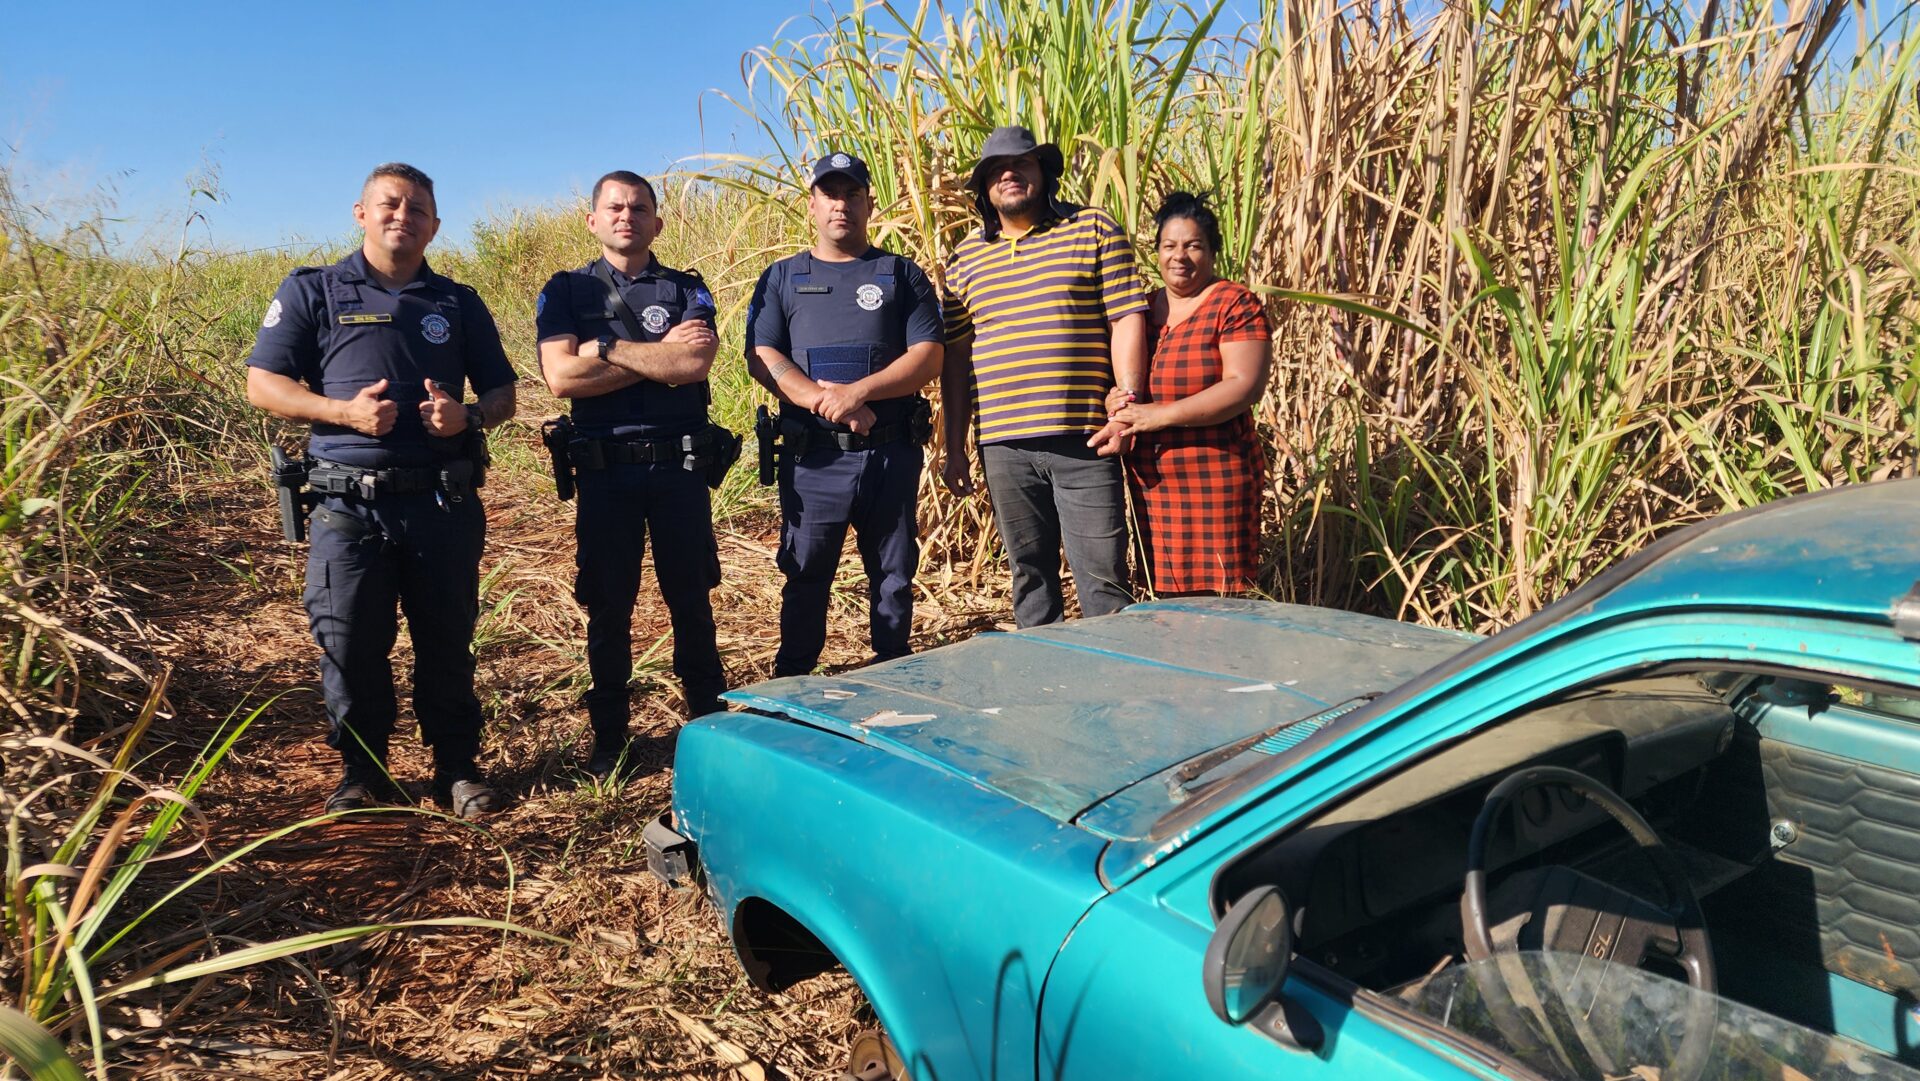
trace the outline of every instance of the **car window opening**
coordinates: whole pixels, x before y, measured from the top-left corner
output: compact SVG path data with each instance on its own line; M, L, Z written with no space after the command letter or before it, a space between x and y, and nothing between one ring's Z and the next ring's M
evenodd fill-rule
M1902 1062L1919 1066L1920 931L1920 747L1920 690L1845 684L1817 675L1726 669L1640 674L1564 694L1460 738L1258 846L1220 872L1215 881L1216 908L1259 885L1276 885L1293 901L1300 973L1351 985L1362 999L1427 1018L1548 1076L1626 1076L1643 1065L1719 1077L1726 1062L1789 1063L1809 1076L1917 1076L1844 1040L1856 1041ZM1556 769L1599 783L1592 799L1560 782L1520 785L1486 827L1482 852L1491 958L1472 960L1461 897L1474 825L1495 786L1529 770L1552 778ZM1681 936L1690 922L1711 942L1708 988L1692 987ZM1638 845L1599 801L1610 791L1657 833L1657 849ZM1615 941L1650 927L1681 928L1629 960ZM1674 1059L1703 1040L1714 1046L1712 1067ZM1662 861L1698 903L1673 896Z

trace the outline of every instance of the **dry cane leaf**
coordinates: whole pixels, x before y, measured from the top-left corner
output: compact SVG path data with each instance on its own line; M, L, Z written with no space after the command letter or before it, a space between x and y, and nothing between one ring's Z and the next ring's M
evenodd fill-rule
M719 1036L706 1024L671 1007L665 1007L665 1012L690 1035L711 1049L714 1054L733 1068L735 1072L748 1081L775 1081L783 1076L777 1071L766 1067L737 1045Z

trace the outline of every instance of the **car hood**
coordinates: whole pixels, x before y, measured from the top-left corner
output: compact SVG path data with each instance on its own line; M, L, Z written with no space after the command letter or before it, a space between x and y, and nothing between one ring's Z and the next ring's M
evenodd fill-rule
M1469 636L1334 610L1234 599L1212 599L1138 604L1114 615L1006 633L987 633L956 645L839 675L777 679L725 694L726 699L755 711L826 729L956 774L1057 819L1112 839L1140 839L1154 819L1185 797L1181 786L1158 776L1210 751L1298 722L1319 718L1358 698L1388 690L1474 641Z

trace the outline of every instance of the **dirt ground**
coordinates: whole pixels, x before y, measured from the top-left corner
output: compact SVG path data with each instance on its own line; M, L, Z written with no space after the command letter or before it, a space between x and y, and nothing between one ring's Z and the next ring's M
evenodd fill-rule
M667 675L666 615L648 570L635 619L637 776L618 791L585 784L574 768L586 752L584 615L572 598L571 512L539 476L507 474L486 489L490 533L483 568L478 688L489 719L483 766L517 796L513 808L474 826L401 811L309 827L267 844L171 906L144 957L198 942L223 950L331 927L463 915L503 919L566 941L462 929L385 933L150 995L116 1019L115 1075L150 1077L567 1077L821 1078L837 1076L849 1037L864 1024L859 996L845 977L823 976L790 995L768 997L745 983L715 913L695 891L668 892L644 871L641 828L667 807L682 701ZM220 853L317 814L337 779L337 758L326 745L313 646L299 602L303 548L282 541L264 483L248 478L191 488L178 519L115 554L112 578L130 592L154 661L173 665L168 717L156 726L154 773L190 759L221 721L268 704L199 799ZM724 582L714 596L724 658L735 686L767 677L777 639L776 516L764 506L719 522ZM987 597L958 601L922 596L915 623L917 649L963 638L1005 616ZM844 565L827 662L852 666L865 658L864 578ZM404 696L392 770L423 801L431 765L413 735ZM410 665L404 635L394 666L403 678Z

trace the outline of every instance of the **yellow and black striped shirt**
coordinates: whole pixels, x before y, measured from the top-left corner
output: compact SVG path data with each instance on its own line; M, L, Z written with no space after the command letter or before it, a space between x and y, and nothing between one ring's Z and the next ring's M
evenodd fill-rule
M1108 212L1087 207L1016 238L1003 235L990 241L975 233L959 244L946 265L945 324L949 343L972 333L973 406L980 443L1096 431L1105 421L1104 396L1114 383L1110 347L1112 321L1146 310L1146 293L1128 240Z

